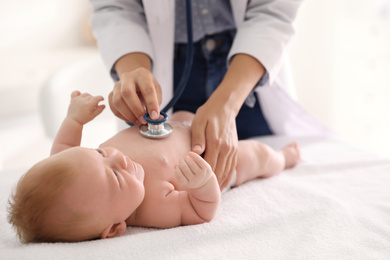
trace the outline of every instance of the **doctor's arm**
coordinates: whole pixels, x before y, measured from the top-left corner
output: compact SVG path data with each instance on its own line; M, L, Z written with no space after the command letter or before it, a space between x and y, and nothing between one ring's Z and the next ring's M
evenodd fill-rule
M99 105L99 102L103 100L103 96L92 96L87 93L82 93L82 94L78 91L73 91L71 95L71 100L66 117L63 121L53 143L51 150L51 155L55 154L67 149L80 145L81 141L83 126L85 124L92 120L104 110L105 106L103 105Z
M159 105L161 102L161 91L158 83L151 72L153 54L153 50L147 26L146 17L142 1L138 0L129 0L125 1L115 0L90 0L93 7L93 14L91 20L91 25L101 53L103 60L107 67L111 68L111 75L117 82L109 96L109 100L110 108L117 117L128 122L132 122L137 124L146 123L143 118L145 111L145 105L152 119L158 119L159 115Z
M228 59L230 66L222 82L207 102L197 110L192 127L192 150L199 154L205 151L205 158L215 172L222 189L228 184L237 161L237 136L235 118L249 93L260 83L265 84L271 84L277 74L282 63L286 48L294 33L292 24L295 18L298 9L302 1L262 0L249 1L242 21L236 21L238 28Z
M192 143L193 151L201 154L205 149L205 160L210 164L218 179L221 190L227 186L235 169L237 161L238 140L235 119L246 98L263 75L265 70L261 63L251 56L244 54L237 54L232 60L231 64L222 82L205 104L198 109L192 124ZM198 151L197 145L201 147Z

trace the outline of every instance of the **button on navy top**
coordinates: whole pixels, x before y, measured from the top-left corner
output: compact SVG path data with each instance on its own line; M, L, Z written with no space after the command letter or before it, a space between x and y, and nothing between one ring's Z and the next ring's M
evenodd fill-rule
M193 34L193 41L196 42L205 36L229 30L235 29L234 19L229 0L192 0L192 12ZM175 7L176 5L175 14L175 43L187 43L186 14L185 0L176 0Z

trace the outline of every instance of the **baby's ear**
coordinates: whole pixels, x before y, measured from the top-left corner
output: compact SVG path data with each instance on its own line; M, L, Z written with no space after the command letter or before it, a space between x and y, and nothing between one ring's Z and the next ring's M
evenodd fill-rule
M112 238L121 235L126 230L127 226L126 222L124 221L118 223L112 224L105 228L101 236L101 239L110 238Z

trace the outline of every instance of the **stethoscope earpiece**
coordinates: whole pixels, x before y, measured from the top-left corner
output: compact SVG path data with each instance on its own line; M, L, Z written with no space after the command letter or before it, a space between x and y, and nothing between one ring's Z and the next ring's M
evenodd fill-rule
M148 138L157 139L165 138L165 137L169 136L172 132L172 126L166 122L168 118L167 114L161 110L160 114L164 117L158 120L153 120L149 117L149 113L144 114L144 118L147 122L147 124L144 124L139 127L139 132L144 136Z

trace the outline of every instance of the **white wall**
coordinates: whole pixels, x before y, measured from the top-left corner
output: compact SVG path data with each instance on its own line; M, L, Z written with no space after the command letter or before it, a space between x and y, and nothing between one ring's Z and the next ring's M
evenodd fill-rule
M50 151L51 140L47 138L38 113L39 109L39 92L42 86L55 71L68 64L92 55L96 55L97 51L90 33L88 21L91 9L87 0L0 0L0 169L25 168L30 167L34 163L48 156Z
M7 117L11 115L21 115L33 112L38 110L38 95L40 87L54 71L69 62L81 58L90 53L94 43L91 36L88 23L90 8L88 0L15 0L11 1L1 0L0 5L0 117Z
M390 0L330 0L326 1L318 0L306 0L299 13L297 23L297 35L291 49L291 56L299 102L316 116L337 132L346 140L364 148L390 157L390 118L388 114L390 108Z

